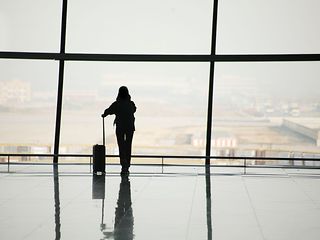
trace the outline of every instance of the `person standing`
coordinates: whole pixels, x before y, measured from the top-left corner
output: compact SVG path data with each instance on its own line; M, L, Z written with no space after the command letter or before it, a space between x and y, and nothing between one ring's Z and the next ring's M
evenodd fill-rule
M121 174L129 174L129 169L131 162L131 156L133 135L135 130L135 123L134 125L135 120L134 113L136 112L136 108L135 104L131 99L128 88L125 86L121 86L118 91L118 95L115 102L114 102L106 109L102 115L103 118L109 115L115 114L115 119L114 123L116 126L116 134L118 146L119 147L120 163L122 167Z

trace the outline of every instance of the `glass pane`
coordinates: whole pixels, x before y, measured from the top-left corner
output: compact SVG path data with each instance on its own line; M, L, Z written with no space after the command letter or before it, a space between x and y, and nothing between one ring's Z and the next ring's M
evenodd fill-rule
M213 137L212 141L213 155L268 157L305 157L316 158L320 156L320 97L319 93L320 83L320 62L296 62L292 63L218 63L216 69L215 91L213 125Z
M62 1L40 0L1 0L0 7L0 27L1 31L0 38L0 51L35 51L39 52L44 51L55 52L59 51L60 41L60 34L61 12Z
M320 6L320 2L312 0L295 1L289 0L271 0L267 1L247 0L225 0L219 2L217 45L217 52L221 54L228 54L241 53L245 54L252 53L320 53L320 30L319 26L320 20L320 16L319 12Z
M102 121L101 114L116 98L119 87L123 85L127 86L137 107L135 117L136 129L133 142L133 154L191 155L204 155L204 145L199 144L197 140L205 138L207 99L207 93L209 64L205 63L115 63L93 62L68 62L66 65L64 94L63 101L63 114L61 134L61 152L76 153L91 153L93 144L102 143ZM106 142L108 154L119 154L115 136L115 130L113 126L114 116L107 116L106 121Z
M70 0L68 11L67 46L67 51L72 52L122 53L210 53L212 13L212 0L169 0L162 1L154 0L122 0L124 1L112 0L108 1L102 0L97 0L93 2L89 0Z
M0 152L7 153L51 153L53 144L55 119L58 63L49 61L17 60L0 60L0 110L1 114L0 123Z

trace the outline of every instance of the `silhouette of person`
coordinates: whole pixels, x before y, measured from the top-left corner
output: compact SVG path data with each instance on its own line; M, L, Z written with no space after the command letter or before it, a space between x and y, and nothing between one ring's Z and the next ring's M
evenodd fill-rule
M115 114L116 116L114 123L116 126L116 134L118 146L119 147L120 163L122 167L121 174L128 174L131 161L132 142L133 136L135 129L134 120L135 122L134 114L136 111L136 107L133 101L131 101L131 97L129 93L128 88L124 86L119 87L118 95L116 101L111 104L109 108L105 109L104 114L103 112L102 117L109 115Z

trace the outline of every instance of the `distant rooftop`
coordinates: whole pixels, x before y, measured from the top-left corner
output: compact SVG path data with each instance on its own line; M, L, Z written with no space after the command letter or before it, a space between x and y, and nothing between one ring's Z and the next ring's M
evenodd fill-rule
M320 130L320 123L319 118L306 118L301 117L297 118L286 118L291 121L302 125L312 129L319 130Z

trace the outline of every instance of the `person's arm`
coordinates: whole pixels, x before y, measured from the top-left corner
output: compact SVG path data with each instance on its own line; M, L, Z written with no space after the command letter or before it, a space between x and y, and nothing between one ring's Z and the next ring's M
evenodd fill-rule
M131 109L133 109L133 113L135 113L137 108L136 107L134 102L132 101L131 100L133 108Z
M110 107L106 109L105 110L103 114L100 116L105 117L107 117L105 116L115 114L116 110L116 102L112 103Z

